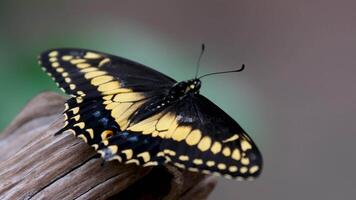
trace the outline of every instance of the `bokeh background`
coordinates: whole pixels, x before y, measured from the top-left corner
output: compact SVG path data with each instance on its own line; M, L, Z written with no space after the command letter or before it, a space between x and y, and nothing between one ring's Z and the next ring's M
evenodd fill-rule
M356 74L356 3L352 0L301 0L297 1L283 0L257 1L237 0L221 0L172 1L168 0L142 1L131 0L101 1L84 0L72 1L41 1L37 0L21 1L16 0L8 1L0 0L0 129L4 128L30 99L41 92L50 90L60 92L50 78L40 70L35 57L42 51L54 47L77 47L93 49L123 56L145 64L165 73L178 80L193 78L201 43L206 42L207 50L201 64L201 73L232 69L245 62L247 69L243 73L215 76L204 79L202 92L237 120L257 143L264 156L265 165L263 175L255 181L243 182L221 179L210 199L345 199L354 199L356 194L356 158L355 154L356 130L355 120L356 106L355 78Z

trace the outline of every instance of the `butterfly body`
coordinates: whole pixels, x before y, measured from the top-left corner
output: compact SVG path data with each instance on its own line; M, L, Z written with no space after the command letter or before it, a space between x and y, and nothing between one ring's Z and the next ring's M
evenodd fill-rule
M39 59L43 68L71 98L67 101L64 113L65 125L59 133L66 131L71 132L93 147L106 160L117 160L123 163L132 163L143 166L154 166L169 163L181 168L197 172L218 174L226 177L245 178L257 177L261 173L262 165L262 157L256 145L235 120L206 98L200 94L201 81L197 78L186 81L178 82L167 76L141 64L116 56L89 50L68 48L66 49L55 49L44 52Z

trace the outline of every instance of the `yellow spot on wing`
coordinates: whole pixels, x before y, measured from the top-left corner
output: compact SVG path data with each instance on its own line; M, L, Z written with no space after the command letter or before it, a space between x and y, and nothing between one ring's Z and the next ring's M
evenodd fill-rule
M74 127L79 127L80 129L84 129L85 125L85 123L83 122L81 122L76 124L75 123Z
M100 84L106 83L114 79L113 78L112 76L100 76L95 78L94 78L91 80L91 84L95 86L102 85Z
M127 161L124 163L128 164L135 163L133 164L139 165L139 161L136 159L132 159Z
M165 149L164 152L166 154L171 156L175 156L176 154L177 153L169 149Z
M189 159L190 158L186 155L180 155L179 158L179 160L184 161L188 161Z
M201 159L194 159L193 162L195 165L199 165L203 164L203 160Z
M73 90L77 87L73 84L70 84L69 86L71 90Z
M64 55L66 56L62 56L62 60L64 61L68 61L74 58L72 57L74 56L68 55Z
M85 143L88 143L87 138L82 134L78 135L77 137L82 139Z
M160 118L156 126L156 129L159 131L168 130L168 129L172 123L175 119L176 115L170 112L169 112L164 115L164 116Z
M231 151L229 147L225 147L223 150L223 155L226 156L230 156L231 155Z
M91 71L93 72L89 72L84 75L86 79L91 79L95 77L107 74L106 72L102 71Z
M244 174L245 173L249 170L248 169L247 167L241 167L240 169L240 173Z
M148 162L144 164L143 163L143 167L152 166L157 166L158 164L158 162L156 161L152 161Z
M109 58L106 58L104 59L100 62L98 66L101 67L105 64L111 61L110 60Z
M197 129L194 130L187 136L186 141L187 144L192 146L193 145L199 144L198 143L200 140L202 136L201 131Z
M157 119L156 121L149 122L143 125L141 131L143 132L141 133L145 135L149 134L152 134L153 137L153 133L155 130L155 124L157 123Z
M215 165L215 161L207 161L206 164L208 167L211 167Z
M175 130L178 126L177 119L173 120L173 121L168 130L164 136L166 139L172 138L171 137Z
M122 93L132 92L132 90L127 88L121 88L117 89L109 91L102 92L102 95L110 95Z
M235 134L229 138L226 139L221 142L225 143L237 140L239 137L237 134Z
M120 103L110 103L106 105L105 109L110 110L112 110L116 107L120 105Z
M101 104L107 105L112 104L110 103L114 103L110 100L106 101L105 101Z
M57 68L56 70L59 74L60 73L64 72L64 69L60 67L61 68Z
M79 121L80 117L80 115L77 115L71 118L75 120L75 121Z
M50 58L51 57L55 57L58 56L58 51L53 51L49 53Z
M79 107L76 107L72 109L71 110L73 114L77 114L79 111Z
M111 100L113 97L113 95L107 95L109 96L104 96L103 99L106 100Z
M216 141L216 143L215 141L211 148L211 150L213 154L216 154L221 151L222 146L221 143Z
M66 103L64 105L65 107L64 111L66 111L70 108L69 107L68 103Z
M86 61L85 59L74 59L70 60L70 63L73 64L77 64L82 63Z
M226 168L226 165L224 163L220 163L217 165L218 169L223 170L227 169Z
M90 138L93 139L94 137L94 133L93 129L86 129L86 130L89 134Z
M138 101L146 98L145 97L143 94L144 93L136 92L132 92L130 93L124 93L118 94L114 97L114 101L119 102L131 102Z
M98 71L98 69L94 67L88 67L90 68L81 69L80 71L84 73L93 72L94 71Z
M77 91L77 94L80 96L85 96L85 94L81 91Z
M246 140L242 140L241 143L241 147L243 151L245 151L252 148L251 144L247 141Z
M247 158L241 158L241 163L244 165L248 165L250 163L249 158L245 157Z
M111 113L111 116L116 119L120 119L119 118L124 112L130 108L130 105L131 107L133 103L121 103L119 104L115 107L113 109Z
M65 120L63 127L63 128L67 126L68 126L69 123L66 121Z
M102 143L106 146L108 146L109 142L108 140L103 140Z
M133 151L130 149L125 149L127 150L123 150L122 153L123 153L127 156L126 157L128 160L132 158L133 154Z
M83 98L79 97L77 98L76 99L77 104L78 103L82 103L83 102Z
M157 157L164 157L165 156L164 152L161 151L157 153Z
M110 130L106 130L102 132L101 135L102 140L105 140L113 135L113 131Z
M76 135L76 133L73 129L72 129L65 130L71 134Z
M58 67L59 67L59 63L58 62L54 62L50 65L55 68Z
M118 81L113 81L106 83L99 86L98 89L101 93L102 92L113 90L120 88L120 85Z
M98 144L92 144L94 145L90 145L96 150L100 147L99 146Z
M157 119L161 116L158 114L154 115L153 116L141 121L136 124L133 125L128 128L128 130L139 131L143 131L148 134L152 132L155 131L155 126L157 122ZM149 129L152 131L150 132L148 132L147 129Z
M232 158L235 160L239 161L241 158L241 154L239 150L240 149L235 149L232 153Z
M138 153L137 157L142 157L145 163L149 161L150 159L150 154L148 152L144 152L139 154Z
M81 69L82 69L86 68L90 66L90 64L86 63L80 63L76 65L78 66L77 67Z
M197 168L190 167L189 166L188 171L197 172L200 170Z
M175 130L175 131L172 136L172 139L177 141L181 141L185 139L187 137L191 130L191 127L189 126L178 126Z
M231 166L227 169L231 172L237 172L238 170L239 169L235 166Z
M161 132L154 130L152 133L152 137L156 137L160 135L158 134Z
M111 145L108 147L112 154L116 154L118 150L118 147L115 145Z
M97 59L103 57L99 54L91 52L87 52L84 56L84 58L89 59Z
M185 169L185 165L178 163L174 163L174 165L180 168Z
M110 162L112 160L117 160L118 162L122 162L122 158L120 156L116 155L112 156L110 159L109 157Z
M115 121L119 124L121 129L124 130L128 124L128 118L145 102L137 102L135 103L130 107L121 115L117 118L115 118Z
M57 58L56 57L52 57L48 60L51 62L53 62L57 61Z
M70 78L66 78L64 79L66 83L70 83L71 81L71 79Z
M198 147L201 151L205 151L209 149L211 145L211 140L209 136L205 136L205 138L204 136L200 142L199 141Z
M252 166L249 170L250 173L252 174L256 173L259 169L259 166L255 165L256 166Z

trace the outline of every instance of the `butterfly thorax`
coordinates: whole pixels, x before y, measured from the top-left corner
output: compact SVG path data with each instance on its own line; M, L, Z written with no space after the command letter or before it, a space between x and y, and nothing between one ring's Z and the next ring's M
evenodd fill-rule
M177 102L188 96L193 95L199 94L199 90L201 86L201 81L198 79L192 79L192 80L177 82L179 83L174 84L167 94L163 96L161 96L146 103L131 117L130 124L134 124L147 118L157 113L159 113L167 109L168 107Z

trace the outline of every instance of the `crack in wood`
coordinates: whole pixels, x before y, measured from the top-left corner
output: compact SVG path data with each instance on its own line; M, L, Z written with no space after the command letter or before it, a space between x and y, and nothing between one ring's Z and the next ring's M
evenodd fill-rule
M79 164L73 168L61 175L52 180L45 186L40 189L35 193L31 196L30 197L28 200L32 199L32 198L45 189L53 184L57 181L69 174L77 169L81 167L91 160L91 159L95 158L93 157L95 156L91 157L82 163Z

